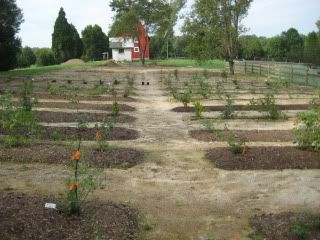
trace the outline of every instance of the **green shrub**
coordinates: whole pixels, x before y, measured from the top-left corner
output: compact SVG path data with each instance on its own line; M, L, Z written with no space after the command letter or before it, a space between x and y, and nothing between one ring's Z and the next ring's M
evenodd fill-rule
M36 65L41 66L45 66L54 65L55 63L54 55L50 49L39 49L36 53L36 59L37 57L36 64Z
M24 47L21 52L18 56L18 67L22 68L29 67L34 64L35 64L36 60L36 56L30 47Z
M227 94L226 99L226 105L224 106L223 117L225 119L230 119L234 117L234 111L235 113L234 105L234 101L231 97L231 96Z
M267 118L275 120L285 116L277 107L275 103L275 98L273 93L266 93L263 98L261 98L256 101L253 98L250 102L251 108L254 108L254 106L257 106L259 112L264 112L267 114Z
M231 151L235 154L239 154L243 153L244 148L246 144L246 141L248 141L244 138L237 139L232 133L228 140L228 144L231 149Z
M191 92L190 90L186 90L183 92L181 92L174 94L174 98L180 102L183 103L184 107L187 107L190 102L191 102L192 96Z
M202 114L205 108L204 107L201 103L200 101L197 101L193 103L193 104L195 111L195 115L197 118L201 118L202 116Z
M314 150L319 151L320 149L320 112L315 110L311 110L299 114L298 116L298 120L296 128L294 130L294 134L296 139L298 143L301 148Z
M211 93L212 92L210 84L206 83L202 78L199 82L199 88L198 92L202 97L207 98Z
M228 75L228 73L224 70L223 70L220 75L222 77L220 78L227 79Z
M309 233L308 235L306 226L303 225L298 223L296 220L292 225L290 230L291 230L292 233L300 240L308 240L309 238Z
M111 115L114 116L118 116L120 112L120 110L119 105L117 101L113 101L112 106L112 110Z

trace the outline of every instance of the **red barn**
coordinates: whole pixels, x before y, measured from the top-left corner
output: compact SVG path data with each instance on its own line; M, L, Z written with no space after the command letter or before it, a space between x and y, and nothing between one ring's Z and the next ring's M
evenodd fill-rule
M144 54L144 59L147 60L150 58L150 39L142 24L140 23L138 24L139 34L139 39L133 39L129 37L123 37L111 38L109 39L110 43L110 47L112 50L112 56L113 60L118 61L134 61L139 60L141 59L140 54Z

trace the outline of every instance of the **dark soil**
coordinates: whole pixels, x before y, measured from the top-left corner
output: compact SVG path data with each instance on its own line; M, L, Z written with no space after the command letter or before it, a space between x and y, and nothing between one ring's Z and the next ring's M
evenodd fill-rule
M235 154L228 148L216 148L209 150L206 155L207 159L213 163L218 168L228 170L261 170L284 169L320 169L320 153L316 152L300 150L299 148L291 147L253 147L249 149L247 154Z
M71 113L59 112L39 111L35 111L36 118L41 122L51 123L66 122L79 122L77 121L81 119L79 118L85 119L89 122L103 122L106 117L113 121L113 122L120 123L127 123L134 122L136 118L129 115L121 114L117 116L112 116L111 114L95 113Z
M289 105L276 105L279 110L305 110L310 109L310 105L308 104L291 104ZM235 111L257 111L261 108L258 106L250 107L250 109L248 105L233 105ZM221 106L204 106L204 112L219 111L224 111L225 106L219 105ZM189 106L187 107L177 107L172 109L172 111L177 112L194 112L194 107Z
M255 232L251 235L257 238L253 238L258 240L257 235L262 239L271 240L301 240L299 239L320 240L320 215L317 215L305 213L281 213L279 214L266 214L258 216L255 216L250 219L250 224Z
M79 96L76 98L80 101L112 101L116 99L113 96L112 96ZM44 99L65 100L69 100L69 97L66 95L62 95L56 94L58 95L52 95L44 93L35 93L34 96L35 97L39 99ZM126 97L117 97L116 100L118 101L127 102L134 102L137 100L135 99L130 97L124 98Z
M237 131L232 131L236 138L237 139L245 138L248 141L275 142L287 142L294 141L294 137L292 131L288 130L249 130L251 131L235 130ZM213 131L207 130L192 130L194 131L189 131L190 136L200 141L212 142L217 141L228 141L229 137L230 137L230 133L222 131L222 130L217 132L220 134L215 134L211 132Z
M61 102L40 102L35 105L36 108L53 108L70 109L74 109L91 110L95 110L112 111L112 104L92 104L82 103L76 104L68 102L67 103ZM120 111L135 111L135 108L125 104L118 104Z
M40 139L63 140L74 140L79 138L79 134L83 140L91 141L95 140L96 132L102 130L97 128L85 128L80 131L76 128L70 127L42 127L41 132L39 136ZM138 138L140 136L136 130L119 127L114 127L109 134L107 140L133 140ZM8 135L10 130L6 129L0 128L0 135Z
M36 163L59 164L67 165L69 163L71 154L75 150L73 146L68 146L60 144L51 145L49 144L34 144L29 146L14 148L8 148L0 147L0 161L10 162L29 163ZM88 148L82 147L82 153L83 159L87 162L89 166L93 167L106 168L129 168L135 166L143 161L144 153L140 151L134 149L109 147L102 152L94 148Z
M91 240L101 236L99 239L127 240L138 239L139 232L138 211L121 204L115 204L110 202L105 204L99 203L87 203L83 213L79 216L68 216L59 209L63 208L61 200L48 197L29 196L20 193L4 192L0 192L0 231L2 240L32 240L36 239L47 240L58 240L68 239ZM59 210L49 209L45 209L44 206L48 202L52 202L56 203Z

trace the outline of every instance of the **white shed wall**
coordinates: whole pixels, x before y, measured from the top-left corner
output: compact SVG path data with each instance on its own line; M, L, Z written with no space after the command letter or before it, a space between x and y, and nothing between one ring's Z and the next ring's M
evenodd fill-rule
M112 57L114 61L131 61L132 59L131 49L129 48L125 48L124 51L124 53L119 53L119 49L112 49Z

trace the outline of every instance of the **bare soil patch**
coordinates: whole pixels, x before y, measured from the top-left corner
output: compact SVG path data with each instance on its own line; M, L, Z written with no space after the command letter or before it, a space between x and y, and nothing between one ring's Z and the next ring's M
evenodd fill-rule
M292 131L288 130L252 130L248 131L240 130L236 130L232 132L237 140L238 139L244 138L248 141L272 142L290 142L294 140L294 137ZM191 130L193 131L189 131L190 136L200 141L210 142L219 141L228 141L230 134L227 133L222 130L218 130L218 134L214 134L209 130Z
M62 64L80 64L85 62L81 59L71 59L69 60L68 60Z
M310 105L308 104L289 104L287 105L276 105L279 110L305 110L310 109ZM249 107L248 105L233 105L235 111L258 111L260 108L260 106ZM204 106L204 112L219 111L224 111L225 107L225 106L220 105L218 106ZM180 106L182 107L176 107L172 109L172 111L177 112L194 112L194 107L188 106L189 107L184 107Z
M0 160L7 162L32 163L36 163L59 164L67 165L69 162L71 153L74 151L73 146L69 146L60 144L34 144L32 145L23 147L15 148L8 148L0 147ZM106 149L102 152L94 148L89 148L83 147L83 157L86 161L91 167L108 168L130 168L142 162L144 157L144 153L135 149L125 148L120 148L110 147Z
M112 111L112 104L93 104L81 103L79 104L59 102L40 102L36 104L35 107L40 108L53 108L70 109L74 109L93 110L97 110ZM120 111L135 111L135 108L131 106L124 104L118 104Z
M47 202L57 202L58 209L62 209L62 200L47 197L29 196L20 193L0 192L0 223L1 239L5 240L22 239L28 240L35 239L51 240L62 239L89 239L87 240L96 239L97 235L102 237L98 239L112 239L116 240L129 239L138 239L139 230L138 215L137 210L132 209L122 204L116 204L109 202L105 204L101 203L93 204L88 203L83 213L79 216L68 216L60 210L45 209L43 205Z
M249 149L247 154L233 154L229 148L220 148L210 149L206 155L207 159L213 163L218 168L228 170L260 170L283 169L320 169L320 155L318 152L306 151L293 147L253 147Z
M76 122L81 119L79 118L84 118L89 122L101 122L106 118L108 118L114 122L119 123L130 123L135 121L137 119L134 117L129 115L121 114L117 116L112 116L111 114L95 113L74 113L58 112L40 111L36 111L35 114L38 121L43 122L50 123L71 122Z
M250 219L250 223L255 232L251 235L258 236L262 239L271 240L293 240L306 239L313 240L320 239L320 215L311 214L305 213L296 213L288 212L290 213L270 214L266 214L258 216L255 216ZM257 237L253 239L258 239Z
M115 99L113 96L77 96L77 99L80 101L114 101ZM45 99L64 100L69 100L69 97L66 95L59 95L61 94L53 95L45 93L35 93L34 96L35 97L39 99ZM118 101L127 102L135 102L136 100L136 99L129 97L117 97L116 100Z

